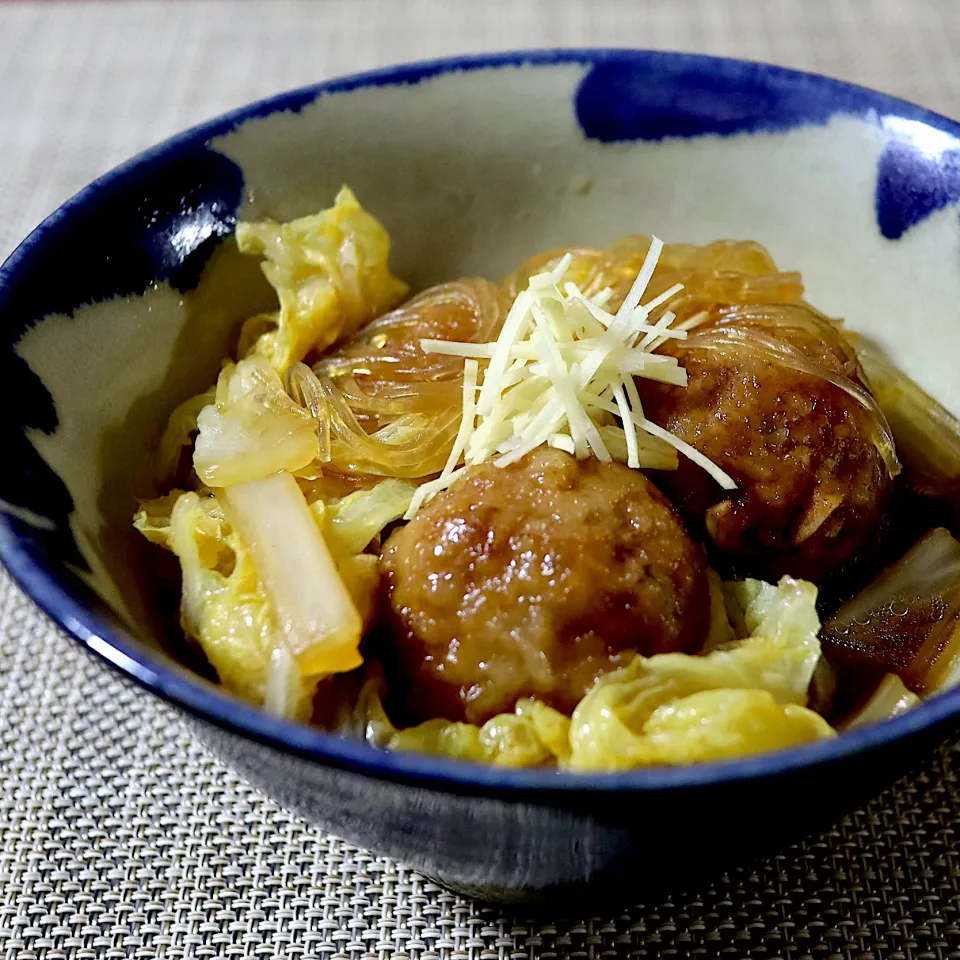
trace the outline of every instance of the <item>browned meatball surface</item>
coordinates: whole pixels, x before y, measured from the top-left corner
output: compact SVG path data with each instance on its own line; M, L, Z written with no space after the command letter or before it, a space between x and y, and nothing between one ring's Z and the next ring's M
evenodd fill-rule
M668 501L642 474L618 464L577 459L543 447L512 466L480 465L425 506L410 523L391 534L382 555L395 652L390 683L415 718L442 717L480 722L512 707L518 698L533 695L568 713L600 675L621 665L634 650L646 655L698 649L708 629L709 593L702 552L690 539Z
M861 404L828 380L744 353L722 353L677 345L668 348L688 370L688 386L677 387L638 380L646 415L709 457L735 479L739 488L727 494L702 469L681 456L678 471L657 474L657 482L680 508L704 516L706 531L717 549L735 559L736 570L773 580L784 573L817 581L843 566L872 536L881 517L892 482L875 442L869 418ZM804 331L791 331L781 337L826 368L859 377L830 347Z

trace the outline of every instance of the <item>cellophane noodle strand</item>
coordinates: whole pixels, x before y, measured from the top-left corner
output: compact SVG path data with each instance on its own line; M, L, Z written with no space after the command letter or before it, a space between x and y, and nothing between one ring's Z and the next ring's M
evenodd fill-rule
M503 280L498 289L487 281L473 278L435 286L370 324L328 356L319 359L311 366L296 364L287 375L290 393L313 414L319 425L320 463L327 472L419 479L440 471L458 430L463 359L422 352L418 341L426 337L484 343L495 339L509 305L533 275L550 269L568 252L574 257L566 276L591 297L609 289L608 309L616 309L625 297L650 247L650 238L631 234L605 249L563 248L535 255ZM829 381L859 403L868 429L891 476L899 469L889 425L866 385L865 375L840 323L822 314L805 302L800 274L780 271L764 247L751 241L722 240L704 245L666 244L646 294L647 302L679 283L684 289L650 313L653 324L669 309L677 315L673 325L690 333L682 349L701 349L753 357ZM798 332L823 347L819 357L797 348L790 335Z
M327 357L320 358L312 368L304 363L293 366L288 375L288 390L317 419L320 431L321 468L349 475L369 475L416 479L430 476L441 471L459 427L463 371L463 359L423 353L419 345L421 338L439 338L470 342L487 342L496 338L504 317L506 302L498 288L486 280L470 278L434 287L371 323Z
M649 323L656 323L668 309L677 315L672 327L688 330L689 338L676 346L676 350L712 350L736 356L750 356L830 382L857 402L862 411L864 423L891 477L900 470L890 426L868 387L867 378L841 323L819 312L803 300L804 291L800 273L779 271L769 253L753 241L720 240L702 246L666 243L644 298L648 303L679 282L684 289L651 312ZM596 296L609 287L612 293L606 308L615 310L624 300L650 247L650 237L630 234L604 250L584 248L557 249L533 257L505 278L501 286L507 299L517 296L532 275L554 267L567 252L573 256L568 276L589 296ZM814 344L819 356L795 346L796 333L803 335L804 344Z

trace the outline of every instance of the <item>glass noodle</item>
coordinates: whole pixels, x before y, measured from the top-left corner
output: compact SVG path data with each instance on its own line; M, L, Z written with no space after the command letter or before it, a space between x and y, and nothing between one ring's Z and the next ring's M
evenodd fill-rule
M495 338L505 315L506 303L495 285L483 279L466 279L434 287L373 322L333 354L318 361L312 368L303 362L293 366L288 374L289 393L317 419L320 429L320 462L344 474L366 474L411 479L438 473L442 468L459 427L463 361L457 358L424 354L419 347L419 339L436 337L479 343Z
M800 273L778 271L768 252L756 242L721 240L703 246L666 243L645 296L648 303L678 283L684 288L666 303L651 310L649 324L655 324L668 309L677 315L672 327L690 334L681 349L701 349L757 358L829 381L854 399L865 409L865 422L891 476L900 472L893 437L885 415L867 388L867 378L841 322L824 315L804 301ZM616 309L624 299L650 245L650 238L633 234L619 240L605 250L559 249L533 257L503 281L504 294L512 300L525 286L530 276L556 265L567 252L574 256L568 275L590 297L608 288L612 291L607 309Z

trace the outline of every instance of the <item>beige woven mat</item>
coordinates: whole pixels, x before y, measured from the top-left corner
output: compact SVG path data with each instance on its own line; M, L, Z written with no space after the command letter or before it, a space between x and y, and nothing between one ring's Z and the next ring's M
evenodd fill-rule
M636 956L876 958L960 958L960 747L946 747L920 772L837 826L834 831L703 889L613 916L552 923L501 914L440 891L402 867L318 833L249 788L190 738L170 710L121 682L59 633L0 574L0 958L252 957L302 960ZM589 0L419 0L116 2L0 3L0 256L68 195L116 162L193 122L284 88L391 62L470 51L553 45L628 45L692 50L764 59L853 79L960 117L960 4L952 0L793 0L789 2Z

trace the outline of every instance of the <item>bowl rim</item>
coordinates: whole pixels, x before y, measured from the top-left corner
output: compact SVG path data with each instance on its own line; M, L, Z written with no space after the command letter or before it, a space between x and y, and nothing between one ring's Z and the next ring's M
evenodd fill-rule
M901 716L833 738L775 752L680 767L647 768L609 773L577 773L540 769L509 769L412 753L383 751L306 725L278 719L223 692L221 688L172 663L168 665L134 637L87 604L32 555L10 523L10 514L0 509L0 559L16 583L39 608L74 639L120 673L172 705L209 724L285 753L366 776L460 793L486 793L513 800L525 795L570 794L585 790L642 792L711 786L774 777L875 750L940 726L960 715L960 687L936 696ZM703 73L777 80L812 85L826 102L856 93L878 111L917 120L960 139L960 123L912 103L866 87L817 74L756 61L681 52L612 47L573 47L503 51L409 62L327 80L263 98L201 122L132 157L91 182L44 219L0 266L0 307L22 264L43 246L73 210L95 202L99 191L119 178L148 171L152 163L183 148L201 146L252 119L282 112L298 112L324 95L377 86L410 86L443 74L521 66L594 65L617 61L686 63Z

